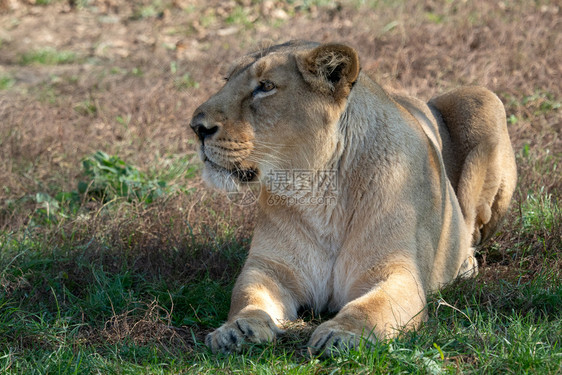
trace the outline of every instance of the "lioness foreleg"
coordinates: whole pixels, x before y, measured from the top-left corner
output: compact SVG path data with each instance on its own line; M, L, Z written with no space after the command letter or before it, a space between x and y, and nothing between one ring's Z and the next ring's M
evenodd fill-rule
M273 341L277 335L283 332L278 326L282 321L296 318L296 305L290 294L275 277L258 268L246 267L239 277L233 290L231 306L228 321L207 336L205 341L207 345L214 353L219 352L226 353L240 350L244 342L259 343Z
M368 342L374 342L378 339L394 337L404 328L416 328L425 317L423 310L426 302L426 297L417 271L398 265L394 267L388 267L393 270L384 281L378 283L364 294L346 304L334 318L318 326L314 332L308 344L314 353L321 353L325 355L331 355L334 350L358 347L362 339ZM367 286L365 282L359 282L353 287L357 290L364 290ZM367 275L366 279L372 279L374 275Z

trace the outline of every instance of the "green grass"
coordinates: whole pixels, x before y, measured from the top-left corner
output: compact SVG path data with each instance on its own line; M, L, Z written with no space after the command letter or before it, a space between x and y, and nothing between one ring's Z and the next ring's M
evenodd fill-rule
M160 0L156 0L151 2L150 4L140 5L135 5L133 13L130 19L136 20L153 17L161 17L165 8L165 4Z
M5 90L10 88L15 84L15 80L10 76L6 75L0 75L0 90Z
M204 335L226 319L233 281L243 262L248 245L248 238L237 238L226 220L204 236L195 235L189 225L173 222L167 230L182 227L176 242L152 246L144 239L135 239L138 229L102 231L90 228L91 222L78 220L86 208L80 207L66 223L47 223L0 234L0 372L19 374L80 373L143 373L172 374L179 373L208 374L237 372L246 373L412 373L417 374L466 373L531 373L552 374L562 372L562 274L556 251L543 252L528 241L516 242L512 248L504 249L512 270L498 278L493 267L488 267L475 279L456 282L428 300L429 319L419 331L405 333L397 339L343 353L338 357L322 359L309 357L305 344L318 319L288 328L286 334L273 344L250 346L240 355L212 355L203 344ZM521 213L510 228L522 237L546 233L556 234L561 215L556 198L539 190L528 196L521 206ZM125 225L116 219L117 210L127 218L144 225L134 202L121 201L120 205L107 206L98 214L112 226ZM158 199L148 209L159 210ZM212 269L211 264L223 265Z
M40 5L48 5L56 2L60 0L36 0L35 3L35 4Z
M430 301L429 320L418 332L404 334L401 338L342 354L339 358L319 359L308 357L302 343L283 337L275 344L250 347L243 355L211 355L196 337L195 343L192 334L202 328L217 325L225 317L231 283L222 284L208 278L186 285L148 279L141 271L126 263L118 271L106 272L101 265L86 263L80 256L82 250L70 254L62 249L47 254L37 250L45 240L37 239L35 244L16 246L11 254L22 254L16 259L3 257L3 281L25 278L25 286L9 295L5 291L0 300L0 368L5 373L122 373L214 373L236 369L243 373L401 373L456 373L459 369L464 372L493 373L558 373L562 367L562 352L560 340L562 336L562 321L558 307L562 302L562 287L559 281L552 284L539 281L517 285L507 282L488 287L482 280L459 283L447 289ZM516 294L515 302L489 303L501 296ZM169 323L183 330L179 333L166 331ZM76 269L76 275L62 273L61 269ZM159 305L154 314L152 300Z
M241 6L236 6L225 19L226 24L235 25L240 25L248 28L253 25L253 21L250 17L250 13L245 7Z
M76 189L71 191L57 190L50 192L40 191L30 198L38 204L33 216L30 219L33 224L43 225L56 223L63 219L69 219L78 214L81 205L88 202L98 202L108 205L125 202L133 202L143 204L148 204L163 196L169 196L179 191L186 193L190 192L178 185L178 181L193 177L199 166L190 163L191 156L164 158L160 162L159 168L154 168L148 173L143 173L136 167L127 163L117 156L111 156L101 151L98 151L82 159L82 176L76 185Z
M557 219L559 219L562 215L560 205L558 198L546 193L541 188L540 192L529 194L523 205L522 209L524 213L522 219L523 229L529 232L533 232L537 228L543 228L549 231L554 231Z
M195 88L195 89L199 88L199 83L194 80L190 75L189 73L184 73L181 77L174 79L174 83L176 88L179 90L186 90L191 88Z
M92 117L96 115L98 110L95 103L90 100L86 100L76 104L73 109L79 114L85 116L92 116Z
M73 63L77 61L77 57L75 53L70 51L58 51L49 47L44 49L36 50L25 53L20 57L20 65L30 65L34 64L43 65L54 65L69 64Z

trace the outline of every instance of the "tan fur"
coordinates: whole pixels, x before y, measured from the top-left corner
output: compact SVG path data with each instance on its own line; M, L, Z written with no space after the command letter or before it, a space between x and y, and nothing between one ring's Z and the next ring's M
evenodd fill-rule
M308 343L314 351L329 354L337 348L357 345L362 337L371 341L394 336L402 330L416 328L425 318L426 294L461 276L470 276L478 272L472 245L490 237L505 213L515 186L515 163L506 128L504 108L495 95L482 88L462 88L434 99L428 105L416 99L389 94L360 71L357 54L351 47L335 44L320 45L306 42L290 42L250 54L234 63L225 86L196 110L191 124L202 141L201 156L205 164L204 179L218 188L236 189L251 179L261 183L258 218L248 258L234 288L228 321L207 337L206 342L213 351L229 352L240 349L244 342L267 342L276 338L284 321L296 319L298 308L304 306L337 312L336 317L318 326ZM280 177L278 171L304 171L319 173L332 170L336 178L331 185L314 179L312 189L299 189L292 178ZM294 205L280 197L293 199Z
M441 113L451 138L451 148L457 152L453 157L464 162L451 165L449 177L457 194L460 205L468 224L473 226L473 243L477 245L487 240L494 234L507 210L516 184L516 166L514 156L506 126L505 111L502 103L496 95L481 87L463 87L432 99L429 103ZM450 159L445 158L445 164L449 163Z

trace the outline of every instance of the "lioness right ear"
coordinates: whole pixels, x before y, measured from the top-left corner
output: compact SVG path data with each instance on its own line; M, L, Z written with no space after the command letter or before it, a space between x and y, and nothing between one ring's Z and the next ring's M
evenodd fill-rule
M357 79L360 69L358 54L354 49L348 46L340 44L325 44L311 50L300 53L297 57L297 65L305 81L311 85L317 90L327 94L332 94L338 101L348 96L352 85Z

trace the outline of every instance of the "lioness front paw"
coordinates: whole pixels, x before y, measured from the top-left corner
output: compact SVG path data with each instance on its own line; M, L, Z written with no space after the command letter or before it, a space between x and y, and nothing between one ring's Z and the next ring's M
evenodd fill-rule
M339 324L333 321L329 321L322 324L315 330L310 339L308 345L312 354L320 354L323 356L330 356L343 350L347 350L357 348L362 340L367 343L375 338L371 333L370 337L368 331L363 335L346 330Z
M458 276L458 277L463 278L470 278L476 276L478 273L478 263L476 259L473 255L469 255L462 264L459 271Z
M271 318L267 313L260 311L253 314L235 318L230 322L224 324L216 330L206 336L205 343L214 353L220 352L225 353L236 352L240 350L245 342L258 343L269 342L274 340L277 334L284 332L276 326Z

